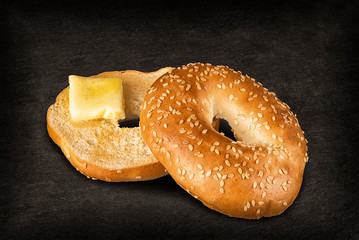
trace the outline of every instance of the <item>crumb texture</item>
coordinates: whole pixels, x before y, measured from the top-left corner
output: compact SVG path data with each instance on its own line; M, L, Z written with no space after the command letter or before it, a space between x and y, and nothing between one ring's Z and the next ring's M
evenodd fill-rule
M56 133L61 140L61 143L81 161L87 162L104 169L114 170L141 167L147 165L152 165L158 162L153 155L141 136L139 127L129 128L121 128L116 120L100 119L77 122L72 122L69 107L69 88L65 88L58 96L55 103L48 109L47 123L50 128ZM146 91L156 79L171 69L169 68L164 68L152 73L144 73L130 70L126 71L106 72L93 77L117 77L121 78L123 82L126 116L125 121L139 117L141 104L145 95Z

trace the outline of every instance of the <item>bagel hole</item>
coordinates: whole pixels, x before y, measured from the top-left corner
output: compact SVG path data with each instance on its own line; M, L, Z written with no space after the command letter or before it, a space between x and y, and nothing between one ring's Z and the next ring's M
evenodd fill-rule
M132 119L130 120L120 121L119 124L120 127L131 128L139 127L139 119Z
M220 119L219 131L220 133L224 133L225 136L233 140L233 141L237 141L237 140L234 136L234 132L233 134L232 129L228 122L224 119Z

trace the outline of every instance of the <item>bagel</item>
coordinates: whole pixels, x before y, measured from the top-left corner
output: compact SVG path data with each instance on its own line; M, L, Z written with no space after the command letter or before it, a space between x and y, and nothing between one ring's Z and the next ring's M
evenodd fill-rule
M56 99L56 103L50 106L47 113L47 129L50 136L57 145L59 145L65 155L70 162L76 169L89 178L98 179L109 182L130 181L143 181L158 178L167 174L162 165L155 159L143 140L140 133L139 127L129 128L120 128L118 121L107 119L99 119L77 122L72 122L69 109L69 87L68 87L60 93ZM154 81L172 68L169 67L160 69L156 72L146 73L130 70L124 71L105 72L92 77L117 77L122 79L124 94L126 119L122 121L132 120L139 117L141 105L146 92Z
M229 216L250 219L279 215L292 204L300 189L305 165L308 160L306 140L296 117L285 103L279 100L276 95L251 78L226 66L213 66L209 64L195 63L173 69L155 81L145 96L140 117L140 125L142 136L153 154L163 165L176 182L180 186L206 206ZM237 142L217 132L210 124L214 117L227 120L235 134Z

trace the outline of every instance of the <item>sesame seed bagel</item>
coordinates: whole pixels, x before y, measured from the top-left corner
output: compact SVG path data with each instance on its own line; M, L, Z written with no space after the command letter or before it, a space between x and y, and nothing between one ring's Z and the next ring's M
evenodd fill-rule
M300 189L305 165L308 160L306 140L296 117L285 103L279 100L274 93L269 91L253 79L225 66L213 66L209 64L196 63L173 69L155 81L145 97L140 116L140 125L142 136L154 155L164 166L176 182L189 193L209 208L233 217L252 219L274 216L280 214L293 203ZM227 120L235 134L237 142L216 131L211 125L213 117Z

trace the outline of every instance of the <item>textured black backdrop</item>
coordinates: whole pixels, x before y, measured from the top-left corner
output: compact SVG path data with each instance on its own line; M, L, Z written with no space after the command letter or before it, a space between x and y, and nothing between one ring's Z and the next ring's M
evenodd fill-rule
M358 43L358 4L352 1L332 2L274 2L263 4L248 3L242 4L223 1L197 3L191 0L172 4L154 1L104 1L100 2L76 1L54 1L1 2L1 9L1 116L1 173L0 238L65 239L77 238L96 239L156 238L169 239L203 238L234 239L359 239L359 230L357 144L358 126L357 76L358 60L356 52ZM230 218L210 210L188 195L169 177L142 183L108 183L86 179L73 168L47 134L45 117L47 109L61 90L67 86L67 75L74 74L87 76L110 70L136 69L143 71L152 71L165 66L176 66L198 61L227 65L255 78L289 104L297 116L309 142L309 162L306 167L302 189L294 204L282 215L257 221Z

